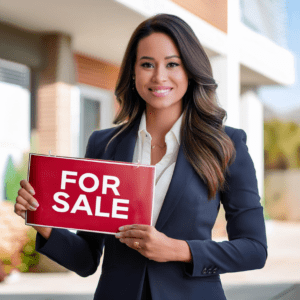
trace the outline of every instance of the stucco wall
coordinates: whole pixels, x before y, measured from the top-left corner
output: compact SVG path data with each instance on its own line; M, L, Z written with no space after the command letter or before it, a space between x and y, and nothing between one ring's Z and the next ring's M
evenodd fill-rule
M272 219L285 220L296 221L300 221L300 170L278 170L274 171L267 171L265 174L265 208L266 212Z

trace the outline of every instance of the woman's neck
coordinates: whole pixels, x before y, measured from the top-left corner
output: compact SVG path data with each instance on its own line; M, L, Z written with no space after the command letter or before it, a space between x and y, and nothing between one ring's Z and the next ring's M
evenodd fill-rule
M171 113L170 112L166 110L167 111L158 110L160 111L151 111L146 109L146 127L151 136L154 141L160 143L164 143L164 139L166 134L168 133L175 123L179 118L181 114L181 112L177 112Z

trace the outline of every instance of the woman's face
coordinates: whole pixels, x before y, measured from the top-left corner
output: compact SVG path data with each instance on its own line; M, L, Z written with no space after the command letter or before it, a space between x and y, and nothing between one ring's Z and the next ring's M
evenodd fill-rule
M151 35L140 40L137 49L137 56L135 66L135 83L137 91L139 94L146 102L147 111L163 110L180 115L182 108L182 98L186 92L188 87L188 76L181 60L179 52L173 40L167 35L163 33L152 33Z

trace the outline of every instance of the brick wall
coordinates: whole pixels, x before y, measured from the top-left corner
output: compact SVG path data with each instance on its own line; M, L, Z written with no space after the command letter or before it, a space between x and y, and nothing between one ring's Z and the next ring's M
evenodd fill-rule
M110 63L106 62L102 60L96 59L82 55L82 54L75 53L74 56L76 66L77 76L77 82L80 83L89 85L109 90L114 90L118 76L119 71L119 67Z
M70 103L72 86L68 84L60 82L50 84L40 87L38 94L39 101L38 112L39 116L38 120L39 136L39 153L47 154L50 149L51 153L57 155L70 155L70 138L71 134L70 127Z
M175 3L194 14L210 24L215 27L226 33L227 33L227 0L219 0L215 1L207 0L171 0Z

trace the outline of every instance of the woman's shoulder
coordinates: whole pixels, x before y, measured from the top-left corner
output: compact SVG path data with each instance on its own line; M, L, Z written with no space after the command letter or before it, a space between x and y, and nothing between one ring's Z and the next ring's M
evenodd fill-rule
M226 133L230 138L234 144L236 152L235 158L233 163L231 164L229 168L231 175L238 174L237 178L241 177L239 176L245 176L240 172L244 173L246 169L248 172L248 176L250 173L253 175L252 178L254 181L255 177L255 171L253 162L251 157L249 153L248 147L246 143L247 139L247 136L244 130L231 127L227 126L225 126L225 131Z
M247 136L244 130L235 128L233 127L228 126L224 126L224 130L225 132L234 143L235 144L241 142L246 143L247 139Z
M123 125L118 126L100 130L97 130L92 133L90 137L87 145L85 157L88 158L97 158L101 157L104 153L107 145L116 134L121 130Z
M236 151L235 158L233 163L230 167L231 169L235 167L236 166L240 166L247 163L252 167L253 163L248 150L247 141L247 137L246 133L243 129L239 129L228 126L225 126L225 132L229 137L232 141L234 145Z
M107 142L116 134L120 131L123 125L113 127L104 129L94 131L91 135L90 138L91 141L95 140L94 139L100 142L104 142L107 141Z

